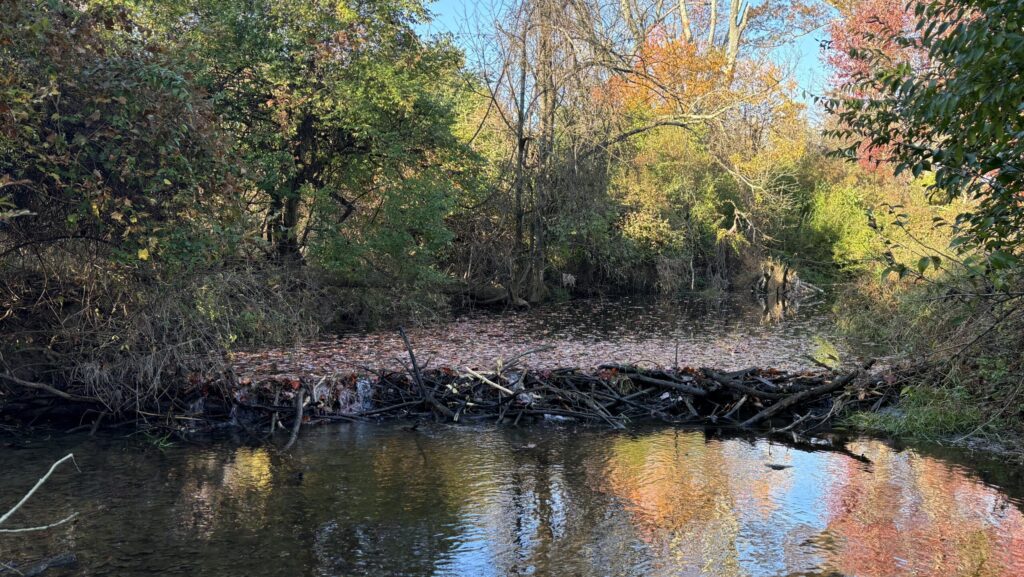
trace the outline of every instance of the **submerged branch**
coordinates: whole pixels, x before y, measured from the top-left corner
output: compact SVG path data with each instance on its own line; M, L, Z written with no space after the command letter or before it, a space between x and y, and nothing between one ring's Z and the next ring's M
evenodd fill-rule
M60 465L69 460L74 462L74 458L73 454L69 454L53 463L45 475L37 481L35 485L13 507L0 517L0 526L4 523L30 499L36 492L50 477ZM59 521L42 526L13 529L0 528L0 533L13 533L39 531L51 528L60 525L69 521L76 517L78 513L74 513Z

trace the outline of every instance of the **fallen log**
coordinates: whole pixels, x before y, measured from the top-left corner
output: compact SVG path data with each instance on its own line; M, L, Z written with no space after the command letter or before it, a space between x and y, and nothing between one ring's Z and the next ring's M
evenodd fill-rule
M769 418L785 409L809 399L820 397L841 389L851 383L860 371L853 371L829 383L793 394L768 407L741 423L740 427L750 427Z

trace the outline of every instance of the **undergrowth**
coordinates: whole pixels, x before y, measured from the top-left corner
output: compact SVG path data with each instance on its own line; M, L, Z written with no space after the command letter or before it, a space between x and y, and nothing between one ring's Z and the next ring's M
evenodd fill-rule
M847 417L846 424L855 428L894 436L959 441L972 437L1020 436L1024 431L1024 354L1024 315L1019 297L1005 294L985 294L964 279L948 276L937 282L897 283L889 284L865 283L852 288L837 307L840 328L866 353L880 359L900 376L898 398L893 405L871 412L856 412Z

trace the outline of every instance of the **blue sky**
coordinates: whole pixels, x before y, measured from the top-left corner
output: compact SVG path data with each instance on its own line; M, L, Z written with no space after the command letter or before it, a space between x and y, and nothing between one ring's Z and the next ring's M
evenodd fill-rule
M807 104L812 119L817 115L810 96L803 93L821 94L827 82L829 74L826 65L821 57L820 42L828 36L824 29L818 29L777 50L774 55L780 61L790 63L795 69L795 74L799 89L796 97ZM432 2L428 1L428 7L434 15L434 21L420 29L427 33L451 33L460 44L469 40L465 35L465 24L473 19L485 17L490 1L479 2L472 0L436 0Z

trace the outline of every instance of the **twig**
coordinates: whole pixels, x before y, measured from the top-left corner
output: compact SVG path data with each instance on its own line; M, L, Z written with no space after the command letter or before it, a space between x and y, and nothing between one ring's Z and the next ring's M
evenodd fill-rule
M74 456L70 453L52 464L47 473L41 478L36 483L22 498L22 499L2 516L0 516L0 526L5 522L30 499L33 495L49 478L60 465L69 460L74 461ZM14 529L0 529L1 533L12 533L44 530L64 523L74 518L78 513L74 513L66 518L54 523L39 527L35 527Z
M554 349L553 345L543 345L518 354L503 362L504 369L514 366L520 359L529 355Z
M724 375L707 368L702 370L706 376L723 386L734 390L746 395L755 396L767 399L777 400L786 398L789 395L778 393L763 391L743 385Z
M749 398L748 395L744 395L736 404L732 409L725 414L722 418L727 420L741 408L747 400Z
M43 526L19 528L15 529L8 529L0 528L0 533L7 534L40 531L55 527L63 524L77 517L79 513L75 512L60 520Z
M295 420L293 424L290 439L284 447L284 450L289 450L293 445L296 442L302 422L303 415L305 391L301 388L296 396L296 413Z
M468 367L464 368L469 374L483 382L508 395L514 395L515 393L511 390L490 380L490 379Z
M278 420L278 416L277 411L273 411L272 413L269 432L272 436L275 431ZM280 388L275 389L275 394L273 403L275 407L280 401Z
M632 380L656 385L680 391L695 396L706 396L708 392L703 389L681 383L650 377L637 373L625 373L624 375Z
M28 381L19 378L7 373L0 373L0 379L4 380L19 386L41 390L69 401L80 402L93 402L93 399L78 396L61 391L47 384Z
M399 331L407 350L412 365L413 375L423 399L448 418L455 419L455 414L449 408L435 399L432 393L426 387L414 354L413 349L403 327L399 327Z

